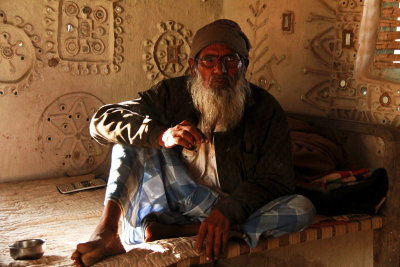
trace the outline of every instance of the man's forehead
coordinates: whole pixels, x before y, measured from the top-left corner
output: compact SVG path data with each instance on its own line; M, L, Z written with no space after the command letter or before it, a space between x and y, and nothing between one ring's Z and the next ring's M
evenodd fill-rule
M199 56L203 56L209 54L215 55L213 54L220 55L233 54L237 54L237 52L230 48L226 45L222 44L212 44L202 49L199 55Z

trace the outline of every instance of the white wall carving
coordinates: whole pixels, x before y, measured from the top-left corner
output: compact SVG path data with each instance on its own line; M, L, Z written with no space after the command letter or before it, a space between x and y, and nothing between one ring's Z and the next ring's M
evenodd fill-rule
M310 75L320 75L320 81L307 90L302 96L302 100L318 108L326 111L334 117L347 120L353 120L379 124L383 124L400 127L400 91L388 85L376 82L356 80L354 73L358 50L361 18L364 6L363 0L357 1L339 1L317 0L326 9L326 14L309 13L308 23L320 23L322 30L305 43L305 47L320 64L313 66L304 65L304 73Z
M16 96L22 91L29 88L32 82L40 78L40 70L43 66L43 62L41 60L41 56L43 51L40 45L41 39L38 34L34 32L33 26L29 23L25 23L21 17L17 16L12 20L8 20L6 13L0 10L0 96L8 94L12 94Z
M187 62L189 57L192 32L179 23L171 20L170 21L158 23L159 33L154 40L146 40L144 44L145 52L143 56L144 62L143 66L148 78L154 82L160 81L165 78L169 78L176 77L188 74L189 67Z
M39 122L39 128L38 139L40 143L40 151L43 157L49 159L59 168L63 170L67 174L72 175L85 174L95 169L106 159L108 152L108 147L102 146L92 139L89 133L89 127L90 119L100 106L104 104L103 102L93 95L86 93L70 93L59 97L52 102L44 111Z
M44 23L46 27L46 54L48 61L48 65L52 67L60 66L64 72L69 72L75 75L99 74L106 75L110 73L119 71L124 60L123 53L123 20L121 16L123 9L119 4L120 0L111 0L107 1L97 0L69 1L71 0L46 0Z
M246 20L251 29L251 35L248 37L252 46L249 57L250 59L250 64L248 70L248 79L254 82L268 91L274 86L278 91L281 88L277 80L274 76L272 65L275 64L277 65L287 57L283 54L278 56L274 54L268 55L269 47L265 44L268 38L268 34L264 32L264 28L267 23L267 18L264 16L267 5L258 1L253 4L249 5L249 9L252 15Z

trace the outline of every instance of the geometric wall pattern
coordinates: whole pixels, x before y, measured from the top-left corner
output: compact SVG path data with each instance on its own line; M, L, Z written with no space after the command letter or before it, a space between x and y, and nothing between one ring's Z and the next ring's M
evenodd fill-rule
M38 34L34 32L34 28L30 23L26 23L21 17L17 16L13 19L7 18L7 14L0 10L0 96L11 94L16 96L22 91L29 88L32 82L40 78L40 71L43 66L42 58L43 50L41 47L41 38Z
M267 23L267 19L265 15L267 6L267 4L262 4L259 0L254 3L249 5L250 16L246 20L246 22L250 28L250 33L248 37L252 45L249 56L250 62L247 73L248 80L253 82L264 89L269 90L273 87L280 91L280 86L277 80L274 76L272 69L273 64L277 65L286 58L285 54L276 55L268 53L269 49L267 44L268 36L265 29ZM290 32L292 33L293 29L291 27Z
M320 109L327 111L331 116L341 119L388 125L396 127L400 127L400 90L383 83L366 82L354 79L354 73L359 43L360 26L364 4L364 0L355 1L344 0L336 1L318 0L319 4L326 10L326 14L309 13L308 23L321 23L321 30L309 39L305 46L306 50L319 62L314 65L304 65L303 70L306 75L319 75L320 81L316 83L302 95L302 100Z
M187 63L190 51L190 47L192 32L179 23L171 20L166 22L162 22L158 24L159 34L152 40L148 40L144 41L143 68L147 74L147 78L155 83L163 79L176 77L188 74L189 72L189 67Z
M51 159L54 164L61 170L65 170L66 174L71 175L85 174L95 169L106 159L108 152L108 147L100 145L92 139L89 133L89 127L90 119L100 106L105 104L94 96L87 93L69 93L55 99L44 111L39 122L39 128L38 139L40 143L40 151L43 158Z
M63 0L45 1L45 13L44 22L46 29L46 40L45 49L49 67L61 67L62 71L77 75L99 74L106 75L120 70L120 65L123 61L123 40L121 34L124 32L122 26L123 22L120 16L123 11L122 7L116 3L121 0L84 0L78 1Z

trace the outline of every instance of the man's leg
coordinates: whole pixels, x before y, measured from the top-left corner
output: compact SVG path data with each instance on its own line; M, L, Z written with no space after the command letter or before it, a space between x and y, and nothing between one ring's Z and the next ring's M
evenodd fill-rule
M119 205L112 201L108 201L103 211L103 214L99 223L88 242L78 244L76 249L70 258L74 261L76 266L86 266L91 265L105 257L118 254L125 253L125 251L118 234L118 224L121 212Z
M124 218L124 235L126 242L132 244L169 237L193 235L197 233L200 221L207 217L218 198L218 194L203 186L197 185L190 177L179 157L173 150L164 150L146 149L122 145L114 145L112 153L112 161L105 199L105 209L101 220L89 241L78 245L71 258L77 263L91 264L100 260L106 256L125 252L118 236L118 223L121 213ZM110 222L116 227L105 227L104 221ZM147 218L151 218L156 215L156 220L146 223ZM188 221L187 217L194 217L193 221ZM188 225L173 225L183 223ZM111 208L112 212L108 212Z
M125 229L124 233L127 243L139 243L145 241L152 241L164 238L183 236L196 235L199 227L199 222L207 217L218 198L218 194L205 186L197 185L190 176L184 164L175 150L169 149L156 150L152 149L141 149L140 155L143 162L143 178L139 175L135 175L138 181L138 186L135 194L131 196L131 203L125 214Z
M278 237L288 233L300 231L306 229L311 223L315 215L315 209L310 200L300 195L287 195L289 196L284 196L272 201L261 208L251 215L243 225L241 225L241 229L245 232L245 239L249 246L255 248L261 235L264 236Z
M124 253L125 251L120 239L118 232L118 226L121 215L126 209L129 202L130 192L137 190L138 184L134 178L135 174L141 173L144 168L140 166L140 162L133 160L136 156L133 150L121 145L114 145L112 152L112 156L110 172L106 193L105 202L105 207L101 218L90 238L88 242L78 244L71 257L74 261L76 266L85 266L90 265L98 261L107 256Z
M146 240L145 228L150 226L149 230L155 229L154 222L171 225L193 222L197 223L207 217L219 195L206 187L196 184L190 176L184 164L175 150L169 149L156 150L118 144L113 147L112 156L112 161L105 199L118 203L121 208L124 219L124 233L125 241L130 244L140 243ZM197 228L180 227L182 235L191 235ZM157 237L154 236L148 240L153 240ZM196 218L188 221L189 217Z

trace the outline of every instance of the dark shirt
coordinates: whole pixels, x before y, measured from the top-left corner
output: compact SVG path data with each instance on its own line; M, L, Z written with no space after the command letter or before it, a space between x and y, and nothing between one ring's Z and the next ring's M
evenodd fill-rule
M251 96L247 98L244 115L236 127L225 132L214 133L214 139L218 176L222 191L227 194L217 202L216 207L233 223L242 223L255 211L272 200L284 195L292 193L294 189L294 179L290 140L286 117L279 103L266 91L251 83ZM165 129L172 127L185 120L197 125L200 115L193 105L190 93L187 88L187 77L180 77L162 81L147 91L140 93L136 100L103 106L93 117L90 128L92 136L100 143L121 143L146 147L160 148L158 138Z

